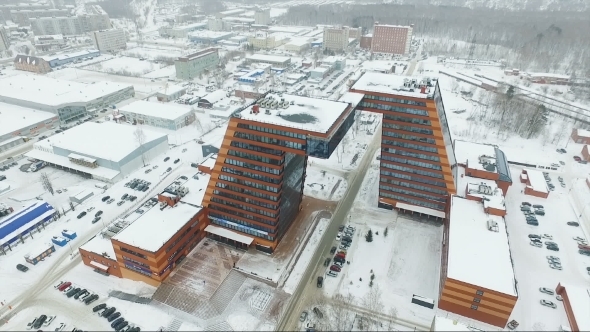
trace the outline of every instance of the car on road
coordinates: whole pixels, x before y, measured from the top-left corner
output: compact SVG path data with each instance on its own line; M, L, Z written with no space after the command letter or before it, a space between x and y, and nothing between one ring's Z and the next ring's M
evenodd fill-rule
M330 249L330 254L334 254L336 252L337 248L338 247L334 246Z
M17 264L16 267L19 271L24 272L26 272L30 269L26 266L21 264Z
M303 311L300 316L299 320L301 321L299 322L304 322L306 319L307 321L308 313L307 311Z
M566 225L578 227L579 225L579 223L578 222L570 221L566 223L568 224Z
M328 267L331 261L331 257L330 259L329 257L325 259L324 264L325 267Z
M80 219L84 217L87 213L86 211L82 211L79 215L78 213L77 219Z
M165 157L164 162L168 162L166 161L170 160L170 157Z
M323 286L323 277L319 276L317 278L317 284L316 284L318 288L322 288Z
M556 306L553 302L542 299L541 298L540 303L544 306L550 307L555 309L556 307Z

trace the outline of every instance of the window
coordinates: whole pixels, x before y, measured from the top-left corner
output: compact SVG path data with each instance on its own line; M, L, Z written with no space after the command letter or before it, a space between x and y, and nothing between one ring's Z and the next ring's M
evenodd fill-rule
M476 310L478 309L478 306L476 305L471 305L471 309Z
M483 296L484 292L480 290L477 290L476 293L478 296Z
M475 298L474 297L473 302L480 303L481 299L479 298Z

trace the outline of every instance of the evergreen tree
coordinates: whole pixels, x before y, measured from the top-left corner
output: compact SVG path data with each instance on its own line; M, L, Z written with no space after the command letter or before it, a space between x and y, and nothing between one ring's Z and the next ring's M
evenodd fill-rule
M384 236L385 238L388 234L388 228L386 227L384 231Z
M369 230L365 237L367 242L372 242L373 240L373 235L371 229L369 229Z
M515 93L515 89L514 86L511 85L508 89L506 93L506 96L508 99L512 99L513 98Z

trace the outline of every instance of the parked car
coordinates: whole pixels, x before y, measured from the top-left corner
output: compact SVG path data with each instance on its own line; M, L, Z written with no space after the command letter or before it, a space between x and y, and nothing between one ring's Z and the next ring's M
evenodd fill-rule
M180 160L181 159L176 159L175 161L174 159L174 164L177 164Z
M62 322L56 329L55 327L55 332L59 332L64 330L66 326L66 324Z
M94 294L90 296L84 300L84 302L87 306L88 305L97 300L100 297L96 294Z
M585 239L578 236L572 238L576 241L585 241Z
M38 318L36 320L34 324L33 323L33 328L35 329L39 329L43 324L47 318L47 316L43 314Z
M561 270L562 270L562 269L561 265L555 264L549 264L552 269Z
M57 289L66 282L62 281L61 281L56 285L55 284L54 288Z
M84 289L82 290L76 294L74 295L74 299L79 299L81 295L82 296L83 296L89 293L86 289Z
M115 326L124 321L124 318L122 317L120 317L118 318L112 322L111 327L114 328L115 328Z
M532 242L531 240L530 245L533 246L540 248L542 247L542 244L539 242Z
M109 308L102 312L101 316L103 317L107 317L109 316L116 311L116 308L114 307L110 307L112 308Z
M170 157L165 157L164 162L168 162L166 161L170 160Z
M129 195L126 193L121 197L121 200L125 200Z
M128 322L125 320L124 320L118 324L114 327L117 332L120 332L124 327L128 326Z
M116 312L112 314L106 319L110 322L114 322L113 321L121 316L121 313L120 312Z
M538 226L539 225L538 221L534 220L527 220L527 224L535 226Z
M541 298L540 302L542 305L553 308L554 308L555 310L556 306L553 302L542 299Z
M32 320L34 321L29 322L26 327L27 330L31 330L35 324L37 319L38 319L37 317Z
M84 217L87 213L86 211L82 211L79 215L78 213L77 219L80 219Z
M308 313L307 311L303 311L300 316L299 320L301 321L299 322L304 322L306 319L307 321Z
M316 306L315 308L314 306L313 311L316 316L319 316L317 317L321 319L323 318L323 314Z
M543 210L538 210L538 209L534 211L534 214L543 216L545 215L545 211Z
M540 292L550 295L554 295L554 291L548 288L544 287L540 287L539 290Z
M507 324L507 327L511 330L512 330L516 329L519 325L518 321L512 320Z
M566 223L568 224L566 225L578 227L579 225L579 223L577 222L571 221Z
M532 206L531 203L524 201L526 202L522 202L521 205L522 206L530 206L528 207Z
M173 169L170 167L168 167L166 171L167 172L169 172Z
M527 236L531 239L536 239L534 238L539 239L542 237L540 235L534 234L529 234L529 236Z
M341 267L340 267L336 265L332 265L330 268L331 271L340 272L341 272Z
M73 297L75 295L79 292L81 291L81 289L77 287L73 289L66 293L66 296L69 298Z
M330 249L330 254L334 254L336 252L337 248L338 247L334 246Z
M549 245L545 247L549 250L555 251L559 251L559 248L556 246Z
M67 289L67 288L71 286L71 282L66 282L64 283L58 287L58 290L62 292Z
M319 276L317 278L317 286L318 288L322 288L323 286L323 277Z
M102 215L104 213L102 212L104 211L100 210L95 213L95 217L98 217Z
M29 269L28 267L22 264L17 264L16 267L19 271L23 272L27 272Z
M554 238L550 235L545 233L546 234L542 234L542 237L545 239L551 240Z
M339 232L336 237L336 241L340 241L342 237L342 233Z
M588 249L581 249L580 248L579 253L583 255L590 256L590 250Z
M120 206L126 202L122 200L123 201L120 201L116 204L119 206Z
M103 203L104 202L110 199L110 196L104 196L102 199Z
M48 316L48 317L43 324L43 326L48 326L55 320L56 316L54 315L50 316Z

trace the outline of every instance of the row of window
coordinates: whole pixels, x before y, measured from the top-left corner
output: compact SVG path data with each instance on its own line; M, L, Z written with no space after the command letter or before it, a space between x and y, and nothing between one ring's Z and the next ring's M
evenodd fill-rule
M408 180L421 183L432 185L444 188L446 188L446 186L445 182L437 181L426 178L419 177L415 176L412 176L395 172L391 172L383 169L379 172L383 175L392 177L402 179Z
M444 179L444 176L441 174L427 171L416 168L401 166L399 165L382 162L381 165L383 167L400 171L431 177L435 178Z
M247 205L239 204L234 203L215 196L211 198L212 201L238 209L243 210L261 215L272 218L276 218L276 213L267 212L267 211L259 209L254 208Z
M428 111L402 107L387 105L363 101L358 105L364 108L371 108L386 111L396 112L423 116L428 116Z
M239 125L238 123L238 128L243 128L256 131L268 133L283 136L301 139L306 139L306 135L285 131L275 129L266 127L263 127L245 124L240 123Z
M245 171L243 171L228 167L222 167L222 172L224 172L240 176L242 176L266 182L275 184L279 184L282 180L262 175Z
M283 153L283 151L258 146L247 143L232 141L231 146L243 149L245 149L257 152L264 153L272 155L281 156Z
M225 163L232 165L263 172L271 174L278 175L280 174L280 169L277 169L264 166L261 166L240 161L239 160L231 159L227 158L226 160L225 158Z
M228 150L228 155L242 158L255 161L261 162L266 164L277 165L281 165L282 163L283 162L279 159L275 159L267 157L251 154L240 151L234 150Z
M386 145L402 147L404 148L416 150L433 153L438 153L438 149L436 147L426 146L411 143L407 143L402 141L395 141L384 139L382 139L382 143ZM439 158L437 157L433 157L437 159ZM429 158L428 158L430 160L434 160ZM412 152L407 152L410 153ZM432 156L427 156L430 157ZM419 158L421 157L416 157ZM425 159L427 158L422 158Z
M367 94L365 97L366 99L370 99L383 101L390 102L406 104L419 106L426 107L426 103L424 102L397 98L387 97L372 95Z
M407 151L398 149L390 148L384 148L383 151L387 153L395 154L408 157L412 157L414 158L427 160L429 161L440 162L440 158L437 156L433 156L420 153ZM383 139L382 142L384 144L390 145L401 146L398 144L392 144L395 142ZM405 147L410 148L412 147L402 146Z
M225 215L222 215L218 213L212 211L208 214L211 218L215 218L227 220L241 225L255 229L258 229L264 231L268 233L274 233L274 229L266 227L261 226L254 224L242 221L242 220Z
M122 256L124 260L129 261L140 266L144 267L149 269L150 267L149 265L135 260L131 258L126 256Z
M252 228L227 222L221 219L213 218L211 219L213 223L223 227L229 228L234 230L248 234L258 237L263 238L267 240L274 241L274 237L270 236L267 234L262 233Z
M438 210L444 211L444 205L434 203L426 202L419 200L408 198L404 196L397 195L385 192L380 192L379 194L380 196L389 198L404 202L418 206L421 206L433 209Z
M213 194L218 195L246 203L255 205L269 209L276 210L278 207L278 205L263 202L245 197L232 194L222 191L218 190L214 190Z
M196 221L188 228L170 245L166 248L165 252L168 253L177 243L182 240L182 238L192 230L198 223L198 221Z
M425 199L435 201L442 202L446 202L446 198L442 197L434 196L426 194L421 192L417 192L400 188L385 185L381 184L379 187L380 189L398 193Z
M253 191L248 189L244 189L240 187L235 186L226 184L222 182L217 182L216 187L225 189L230 190L234 192L247 195L258 198L269 200L274 202L278 202L279 198L278 196L274 196L263 193L257 191Z
M431 138L420 137L412 135L403 134L395 132L384 130L383 135L396 138L413 141L425 143L430 144L436 144L436 140Z
M271 186L269 186L255 182L245 180L241 180L233 177L222 174L220 174L219 177L221 180L235 183L249 187L264 190L275 193L278 193L279 189L275 187Z
M290 148L300 150L305 150L306 145L299 143L267 137L256 135L246 133L236 132L234 135L234 137L245 139L258 142Z
M147 256L142 254L126 248L124 247L120 247L120 250L136 256L147 260Z
M388 128L406 131L410 132L423 134L428 135L433 135L433 131L432 130L418 127L402 125L395 124L393 123L383 122L383 127Z
M402 181L394 180L386 178L381 178L380 181L386 183L404 187L411 188L418 190L435 193L441 195L445 195L449 194L446 191L432 188L430 187L416 184Z
M383 117L384 119L407 123L424 125L428 126L432 126L430 120L412 117L406 117L393 114L384 114Z
M251 220L270 225L275 225L274 221L258 217L251 214L249 214L225 208L225 207L214 204L213 204L209 206L209 208L215 210L242 218Z
M384 155L383 156L382 154L381 159L409 165L414 166L425 168L442 171L442 167L440 165L417 161L411 159L401 158Z
M147 270L138 266L131 264L133 263L127 263L126 261L125 266L126 268L134 271L152 278L152 274L153 274L151 270Z

